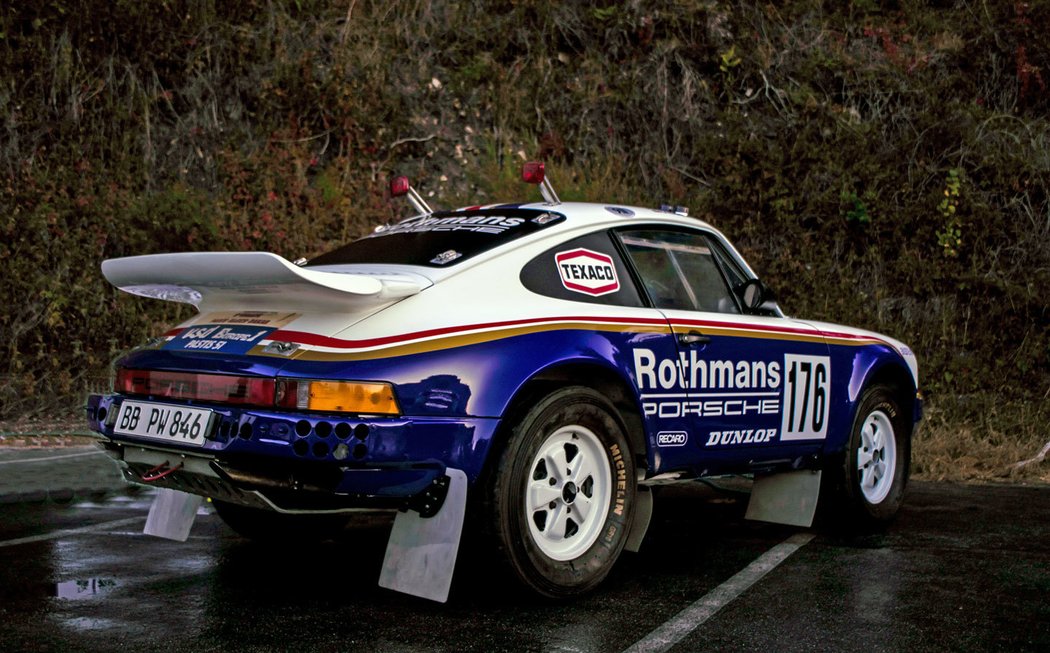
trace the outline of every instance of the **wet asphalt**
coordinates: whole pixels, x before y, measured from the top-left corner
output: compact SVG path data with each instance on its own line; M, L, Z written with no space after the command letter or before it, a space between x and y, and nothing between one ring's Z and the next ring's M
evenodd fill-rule
M706 488L667 488L658 496L650 534L639 554L625 554L605 584L589 597L566 603L549 603L518 594L475 556L462 555L448 604L440 605L376 587L390 522L387 517L363 516L336 542L273 548L256 545L233 534L205 506L185 544L141 535L151 496L145 492L0 505L0 650L5 651L622 651L632 647L676 651L1050 651L1050 487L970 486L913 482L898 520L883 534L851 537L744 521L744 498ZM803 532L815 536L698 625L678 623L678 639L655 647L652 633L684 611L713 601L733 578L754 567L756 559Z

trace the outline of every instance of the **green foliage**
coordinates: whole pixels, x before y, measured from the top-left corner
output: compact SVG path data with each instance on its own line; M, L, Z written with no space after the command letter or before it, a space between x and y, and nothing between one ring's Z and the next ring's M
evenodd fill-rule
M872 214L868 204L877 200L877 196L871 191L866 191L861 198L854 192L844 192L841 197L843 202L846 206L845 213L845 218L847 222L855 223L859 225L866 225L872 221Z
M742 60L737 56L735 45L731 45L729 49L719 55L720 62L719 64L719 68L724 75L728 73L741 64Z
M943 220L943 229L937 233L938 242L942 249L944 255L948 257L957 257L962 243L961 221L958 211L960 198L961 178L959 170L953 168L948 172L943 193L944 197L938 205L938 210Z
M537 198L516 176L523 158L543 157L562 199L684 204L728 234L773 287L788 313L874 328L909 342L923 363L923 383L929 395L992 393L1017 401L1043 400L1050 384L1050 317L1042 288L1050 286L1050 101L1041 71L1050 70L1050 6L1045 3L850 3L706 1L617 3L459 2L350 3L331 0L220 3L53 0L0 6L0 259L8 279L0 287L0 341L5 349L0 417L64 402L101 377L114 355L187 315L186 308L120 295L97 271L103 258L161 251L266 249L292 258L314 254L408 213L384 195L388 178L403 173L437 207Z

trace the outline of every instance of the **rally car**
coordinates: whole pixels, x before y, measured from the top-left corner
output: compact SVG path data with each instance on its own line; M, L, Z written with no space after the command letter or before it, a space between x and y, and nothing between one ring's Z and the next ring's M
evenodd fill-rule
M156 254L103 261L105 278L128 293L195 305L198 315L118 360L114 392L88 398L88 420L131 482L161 486L146 531L184 539L200 497L210 497L218 514L239 532L253 537L322 535L356 509L398 510L381 575L381 585L445 601L464 523L486 537L514 577L543 596L568 597L590 590L606 576L622 551L640 547L652 509L652 485L742 474L754 479L749 518L809 526L819 500L832 519L871 525L893 518L907 483L911 435L921 413L915 356L903 343L868 331L786 317L748 264L718 230L671 205L656 209L600 203L561 203L539 165L529 164L524 179L539 185L545 201L435 211L400 177L391 189L410 198L420 214L309 260L291 261L265 252Z

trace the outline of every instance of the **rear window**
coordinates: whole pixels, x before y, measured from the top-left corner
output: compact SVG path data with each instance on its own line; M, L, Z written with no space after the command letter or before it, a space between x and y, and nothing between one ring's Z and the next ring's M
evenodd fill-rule
M448 267L509 242L559 223L565 219L561 214L534 209L496 208L470 211L440 212L427 216L420 216L383 228L372 234L310 260L306 266L369 263L397 264L434 267Z

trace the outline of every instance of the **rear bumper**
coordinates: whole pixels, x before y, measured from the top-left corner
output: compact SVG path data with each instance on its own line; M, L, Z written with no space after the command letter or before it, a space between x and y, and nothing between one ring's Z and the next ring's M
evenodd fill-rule
M480 474L499 419L442 417L396 418L281 412L259 409L208 405L216 413L211 431L199 447L114 433L113 424L123 397L119 395L90 395L87 404L88 426L104 438L104 447L123 465L125 478L131 482L166 487L240 503L291 512L364 508L400 507L405 501L422 493L445 474L447 466L463 470L472 484Z

